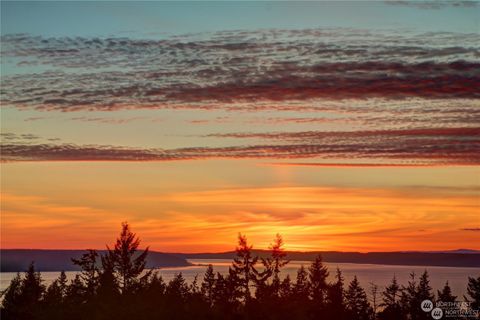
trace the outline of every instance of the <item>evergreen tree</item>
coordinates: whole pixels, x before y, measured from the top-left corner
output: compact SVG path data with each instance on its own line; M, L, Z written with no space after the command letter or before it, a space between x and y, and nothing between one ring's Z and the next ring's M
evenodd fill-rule
M194 279L189 287L189 291L187 299L186 298L185 309L186 309L185 316L188 319L204 319L209 316L211 306L207 303L203 294L202 293L202 289L198 282L198 275L195 275Z
M386 287L384 292L383 293L383 303L380 305L386 308L398 306L399 298L401 293L400 286L399 286L395 276L394 276L391 283Z
M59 277L50 284L47 289L43 297L43 302L42 313L45 318L50 320L59 319L63 319L67 318L66 309L67 283L66 273L62 271Z
M370 282L369 285L372 304L373 314L373 319L375 319L377 318L378 302L378 294L379 286L372 282Z
M189 290L192 295L197 296L201 294L201 288L199 287L198 280L198 275L199 274L195 275L194 279L189 287Z
M270 284L265 281L264 278L260 278L255 281L256 285L255 297L258 302L265 305L266 304L271 303L274 298L275 300L275 294L278 294L278 291L274 293L274 289L273 284Z
M225 278L221 273L217 273L213 289L213 300L214 304L218 307L221 307L222 305L226 305L228 304L227 287L227 282Z
M76 259L72 258L73 264L78 265L81 269L81 274L80 279L84 282L85 286L85 291L84 293L87 300L95 295L98 284L98 271L97 260L99 256L96 250L90 249L85 253L83 254L80 259Z
M67 277L65 271L62 270L58 279L57 279L59 287L62 297L62 299L64 299L66 295L68 283Z
M43 299L44 304L48 307L56 307L60 304L62 303L63 297L58 280L54 280L47 288Z
M280 284L279 274L282 268L290 262L286 258L286 253L283 247L284 245L283 239L280 234L276 234L276 238L274 239L274 243L270 245L269 249L271 250L271 256L266 259L262 259L264 266L267 271L268 269L269 275L273 275L272 284L275 288L275 291L277 291Z
M41 300L45 287L42 283L43 281L39 272L35 271L34 265L33 261L29 267L25 274L23 281L22 279L21 292L21 296L25 304L31 303L34 304Z
M65 272L61 270L60 276L50 284L46 290L45 294L43 298L44 303L48 306L54 307L58 307L63 304L66 296L67 284L67 280Z
M403 286L401 292L401 297L400 302L401 308L403 313L407 319L418 319L421 317L421 313L425 313L421 309L421 302L418 298L416 276L413 271L410 275L410 279L407 286Z
M99 269L98 280L98 285L96 289L96 294L92 302L91 300L88 305L91 309L90 310L95 318L104 320L111 319L117 319L122 316L128 319L128 313L125 312L128 310L128 301L120 301L120 292L118 283L114 273L114 265L112 260L107 256L101 256L101 269Z
M84 303L85 301L85 293L87 292L87 288L81 278L81 275L77 274L74 279L72 279L70 283L66 288L66 295L65 299L67 304L74 306L78 306Z
M423 274L420 276L419 283L417 288L416 307L418 311L417 318L415 319L423 320L427 320L431 319L431 315L427 312L423 312L421 309L421 305L422 301L427 300L434 302L434 295L431 288L428 273L425 269Z
M134 297L136 298L136 304L140 306L137 310L141 308L141 313L144 317L144 319L167 319L163 311L171 307L166 300L165 296L166 288L166 284L158 272L153 272L151 276L143 287L141 291L137 291ZM136 316L134 313L130 318L138 318L138 311Z
M35 272L34 263L32 262L25 273L23 278L18 284L18 276L14 279L5 294L5 299L8 299L3 306L6 312L6 319L29 320L38 319L40 314L41 307L41 301L45 291L45 287L42 283L43 281L39 272Z
M344 279L342 274L339 268L337 268L335 277L336 281L329 285L327 292L327 307L328 313L327 318L333 319L334 318L338 320L345 319L345 308L344 285Z
M422 300L422 301L426 299L433 301L434 300L434 296L432 292L432 287L431 289L430 282L428 272L425 270L423 274L420 277L418 287L417 289L418 299Z
M227 276L217 273L214 289L214 313L217 315L218 319L222 319L222 315L228 315L232 317L238 312L239 304L238 299L244 295L240 288L240 282L236 275L235 271L231 268L229 268L229 272Z
M161 276L159 276L158 272L154 272L156 273L153 273L151 279L148 284L148 290L147 295L151 296L155 296L159 297L164 295L166 290L166 285Z
M325 306L325 297L328 289L327 278L329 274L327 267L323 265L322 258L319 254L309 268L310 294L314 308L317 317L321 317L322 310Z
M308 278L308 274L304 266L302 265L297 272L296 282L293 288L293 298L297 300L306 301L309 299L310 288L310 284Z
M307 269L302 265L297 271L296 280L291 289L290 300L289 298L288 304L291 310L289 313L292 319L307 319L310 313L310 301L309 297L310 293L310 286Z
M455 304L457 297L453 295L450 287L448 282L447 280L442 290L438 290L437 293L437 303L442 302L440 303L446 304L450 312L455 313L459 313L460 311L457 305ZM455 320L460 319L460 317L452 316L452 314L448 315L449 320ZM452 304L450 305L447 304Z
M287 274L285 278L283 280L280 285L279 291L279 295L283 300L287 300L291 297L292 293L292 284L290 276Z
M140 240L135 234L131 232L129 224L125 222L122 225L122 230L112 250L107 246L108 252L105 258L111 261L108 263L113 265L114 274L120 286L122 294L130 293L133 292L140 281L151 276L152 270L148 271L145 275L141 276L146 266L146 260L149 249L148 247L141 253L137 257L137 251L140 244Z
M99 255L92 249L75 261L83 270L67 285L67 278L64 272L45 289L40 275L31 264L23 277L19 274L12 280L8 288L1 293L2 297L0 312L1 319L27 320L55 320L60 319L79 320L90 319L94 320L127 319L150 320L160 319L237 320L281 320L285 319L306 320L318 319L353 320L415 320L430 319L430 313L422 311L420 303L427 299L433 301L434 297L426 270L417 280L413 272L407 286L401 289L395 277L383 292L379 312L376 317L365 292L355 276L345 292L343 275L338 268L334 281L327 285L328 270L322 263L321 257L317 257L308 270L300 266L294 284L288 275L280 282L280 269L287 263L281 249L280 236L271 247L273 254L266 261L272 282L262 281L262 274L255 269L256 258L252 257L252 247L247 244L246 238L241 236L234 263L226 275L214 274L212 264L207 267L201 286L197 282L197 278L189 285L182 274L178 274L166 285L157 272L143 273L146 254L139 260L142 255L135 252L139 244L138 238L128 230L128 225L124 224L121 235L114 250L109 250L108 254L100 256L100 263L96 263ZM472 309L479 308L480 278L470 277L467 291ZM456 301L448 282L438 294L438 300L447 303ZM247 296L246 284L257 284L256 297ZM449 317L454 320L460 317Z
M264 304L269 304L276 303L280 294L279 292L281 283L279 275L281 268L290 262L286 258L286 254L283 247L284 243L282 237L277 233L273 244L270 244L269 248L271 251L271 257L263 258L261 260L264 267L264 272L259 272L255 279L256 285L256 298ZM267 282L272 277L271 283Z
M177 273L174 277L168 284L166 288L166 295L170 297L172 299L176 299L182 301L186 301L189 295L190 291L190 289L183 276L182 273Z
M165 307L166 307L163 311L163 319L187 319L186 316L188 312L187 306L192 303L192 296L190 293L190 287L187 283L181 272L173 277L168 283L165 289Z
M367 295L364 290L360 285L356 275L349 286L347 291L345 295L346 297L347 312L348 312L350 320L368 320L372 319L373 311L368 301Z
M85 318L90 315L87 305L86 294L87 290L85 285L81 278L80 274L76 274L75 276L66 287L64 300L63 307L64 314L60 318L64 319L75 320L80 320ZM95 296L90 301L91 303Z
M402 313L402 309L400 303L400 298L401 292L400 287L397 282L396 277L394 276L391 283L387 286L383 292L383 301L380 305L383 309L379 314L379 319L390 320L399 320L403 319Z
M480 310L480 276L476 278L474 277L468 277L468 281L467 290L468 297L465 297L465 300L471 302L471 308L474 310Z
M452 295L452 292L448 281L446 281L445 285L442 290L443 291L437 291L438 301L445 302L455 302L457 297Z
M98 279L98 287L97 292L98 300L104 300L105 304L111 306L117 300L120 293L120 290L117 278L115 276L115 264L114 260L110 259L110 255L106 255L101 257L102 268L99 272Z
M244 283L241 278L238 277L238 273L233 268L229 268L228 274L225 278L225 293L228 301L235 309L238 305L238 301L244 296L244 291L242 290L242 286Z
M246 236L239 234L238 239L238 245L236 249L236 256L232 264L233 269L236 278L240 281L240 285L242 289L245 304L248 303L251 298L250 287L251 283L256 281L259 274L255 267L259 257L252 257L252 246L248 245Z
M1 302L1 308L0 319L18 319L19 317L18 312L19 314L20 298L22 281L19 272L11 281L8 287L0 294L3 299Z
M203 281L201 287L201 291L205 298L207 303L211 306L213 305L214 299L215 273L214 275L213 266L209 264L205 273Z

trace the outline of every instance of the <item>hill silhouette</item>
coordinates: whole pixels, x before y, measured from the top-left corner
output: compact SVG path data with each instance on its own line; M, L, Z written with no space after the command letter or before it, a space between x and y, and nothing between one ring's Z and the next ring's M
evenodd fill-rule
M370 264L398 265L421 266L469 267L480 267L480 253L471 249L468 253L458 252L371 252L367 253L351 252L325 251L313 251L309 252L289 251L285 252L290 260L305 261L313 261L318 255L322 255L324 262L345 263ZM197 253L187 254L177 253L176 256L183 257L187 259L231 259L236 255L235 251L231 251L220 253ZM252 250L253 254L263 258L269 255L271 251L263 250Z
M305 261L313 261L320 253L326 262L339 263L373 264L394 265L424 266L465 267L480 268L480 252L473 250L464 251L444 252L372 252L368 253L324 251L305 252L293 251L285 251L290 260ZM0 251L1 259L0 272L17 272L26 270L29 264L34 261L38 271L77 271L81 269L72 263L71 258L79 258L84 250L54 250L32 249L4 249ZM180 267L192 265L187 259L231 259L236 255L235 251L216 253L167 253L150 251L147 261L147 268ZM254 254L262 258L269 257L270 251L265 250L251 250ZM99 254L107 251L100 250Z
M20 272L26 270L31 262L35 261L35 266L38 271L79 271L80 267L72 263L72 258L78 259L86 250L54 250L32 249L2 249L0 252L1 259L0 268L0 272ZM146 268L177 267L182 267L192 265L185 258L171 254L151 251L148 256ZM105 254L107 250L99 250L99 254Z

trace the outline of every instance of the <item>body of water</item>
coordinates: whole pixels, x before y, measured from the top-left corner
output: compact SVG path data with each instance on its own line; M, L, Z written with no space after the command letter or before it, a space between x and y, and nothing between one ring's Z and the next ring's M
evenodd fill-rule
M379 286L381 292L390 282L394 275L400 284L407 285L410 273L415 272L418 276L426 270L429 272L431 286L435 291L441 289L448 280L454 294L461 300L466 292L466 288L468 281L468 277L476 277L480 276L480 270L476 268L467 268L424 266L399 266L367 264L337 263L325 263L330 272L329 280L334 281L335 271L337 267L341 270L345 278L345 288L355 275L356 275L363 287L368 291L369 284L373 282ZM196 264L195 266L172 268L165 268L158 270L164 281L168 281L181 272L188 282L192 282L197 275L200 283L203 278L204 273L208 264L212 264L216 273L217 272L228 274L228 268L231 264L231 260L217 259L189 259L191 263ZM291 261L287 266L282 269L282 276L290 275L291 279L295 280L298 268L302 265L308 267L311 262L307 261ZM17 273L0 273L0 290L7 288L11 280ZM47 285L54 281L59 276L59 272L42 272L41 274L45 284ZM77 272L66 272L68 278L73 279Z

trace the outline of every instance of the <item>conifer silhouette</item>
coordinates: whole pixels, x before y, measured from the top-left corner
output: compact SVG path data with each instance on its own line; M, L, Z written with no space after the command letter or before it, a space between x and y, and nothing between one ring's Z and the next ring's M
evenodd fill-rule
M467 294L468 297L465 297L465 300L471 302L471 305L472 309L476 310L480 310L480 276L476 277L478 278L472 277L468 277Z
M359 281L355 275L354 278L350 284L346 293L346 307L347 305L348 318L352 320L368 320L372 319L373 315L373 311L369 303L365 290L361 287Z
M238 245L236 248L236 256L233 261L232 265L232 269L234 273L234 278L238 279L240 285L242 289L245 304L248 303L251 298L251 292L250 287L256 280L259 275L259 273L254 266L257 264L259 258L252 255L252 246L248 244L246 236L239 234L238 237Z
M2 294L0 313L2 320L111 320L163 320L167 319L186 320L194 319L203 320L366 320L416 320L427 319L429 314L420 310L420 302L425 299L435 301L427 271L418 278L413 273L406 287L400 287L395 276L382 293L382 302L379 306L379 312L375 315L366 293L355 276L345 290L342 272L338 268L332 283L327 282L329 272L319 255L308 268L302 266L298 269L296 279L292 281L289 275L282 277L282 268L289 262L282 248L283 240L278 234L270 248L271 254L261 261L265 270L256 270L258 260L244 236L240 235L235 258L227 274L220 274L211 264L206 268L201 285L196 278L190 284L180 272L166 283L157 271L146 270L146 258L149 250L138 252L140 241L130 229L128 224L123 223L122 231L113 248L101 255L94 250L89 250L79 258L72 261L82 269L69 283L64 272L46 288L40 275L31 264L26 272L13 278L9 286ZM468 299L472 304L472 308L478 308L480 297L480 278L469 277L467 291ZM452 302L456 300L447 282L441 291L437 291L437 301Z
M142 279L150 277L152 272L151 270L144 275L141 276L142 272L145 270L149 248L148 247L141 253L137 255L138 248L140 244L140 240L135 234L131 232L129 224L125 221L122 225L122 229L120 235L117 239L113 249L111 249L107 246L108 251L107 255L102 259L109 262L105 262L112 265L113 273L120 286L120 289L123 294L131 293Z
M389 320L399 320L403 319L402 312L402 307L400 303L401 289L399 285L395 276L394 276L391 282L385 289L382 294L383 295L382 302L379 306L384 309L379 313L378 318L384 320L382 319Z

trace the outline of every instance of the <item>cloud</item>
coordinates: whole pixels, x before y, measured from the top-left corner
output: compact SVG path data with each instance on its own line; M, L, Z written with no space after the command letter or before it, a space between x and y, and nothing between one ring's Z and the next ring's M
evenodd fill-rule
M206 143L196 147L168 149L105 145L78 145L25 137L3 138L2 161L164 161L219 158L234 159L246 158L296 161L307 159L339 165L344 163L372 165L425 165L478 164L480 105L480 62L480 50L471 44L480 41L480 35L438 32L425 33L325 28L326 29L229 31L155 39L78 37L43 37L26 34L2 35L2 56L29 67L20 66L1 78L1 105L22 110L65 112L82 111L80 115L62 115L59 119L98 124L125 124L135 121L160 121L149 116L123 117L109 116L89 111L118 111L124 109L183 109L229 111L228 116L219 116L217 112L182 120L191 125L215 125L232 128L239 124L262 125L260 132L231 132L204 136ZM285 125L281 132L270 132L263 125ZM47 119L29 114L27 121ZM320 126L324 130L306 131ZM192 130L206 132L199 126ZM302 126L302 131L294 130L295 126Z
M29 133L25 134L18 134L10 132L0 133L0 139L2 143L1 146L3 152L3 146L11 145L37 145L42 143L46 143L58 141L62 139L56 138L51 138L45 139L41 136Z
M2 161L96 161L158 161L177 160L186 159L180 154L170 154L157 149L155 150L118 147L108 146L99 146L95 145L79 146L71 144L39 144L35 145L11 144L2 144Z
M233 119L229 117L225 116L218 116L212 119L198 119L190 120L186 121L190 124L201 125L211 124L214 123L214 124L225 123L229 123L233 121Z
M278 163L267 163L267 165L278 166L295 166L318 167L359 167L363 168L388 167L416 167L431 166L435 164L423 164L419 163L415 164L403 163L322 163L300 162L280 162ZM438 164L441 165L443 164Z
M5 144L14 143L22 143L27 144L38 143L38 140L41 140L41 137L37 135L28 133L29 134L17 134L9 132L5 132L7 133L0 133L0 140L2 144L7 143Z
M432 1L418 0L413 1L399 0L393 0L389 1L385 1L386 4L392 5L414 7L420 9L439 9L451 7L456 7L473 8L478 7L479 3L478 1L470 1L448 0L436 0Z
M42 117L39 116L35 117L30 117L23 120L27 122L31 121L35 121L49 119L46 117Z
M82 116L78 117L74 117L67 119L72 121L89 122L99 123L106 124L125 124L138 121L160 122L164 120L165 119L159 118L136 117L123 118L107 117L93 117Z
M106 210L77 203L73 200L67 204L44 197L3 192L1 193L2 201L2 247L17 248L30 248L37 245L43 248L59 248L59 243L51 233L62 235L63 243L74 248L84 248L87 243L92 244L89 239L101 237L102 234L112 234L119 221L122 221L117 212L113 213ZM93 243L93 247L102 248L106 242ZM62 233L66 230L75 230L75 232Z
M290 140L288 139L300 139L304 141L307 139L317 140L334 138L335 139L341 138L372 137L402 137L400 136L437 137L464 138L480 136L480 128L460 127L462 128L423 128L415 129L393 130L350 131L328 131L286 132L262 133L230 133L210 134L206 137L251 138L274 139Z
M473 34L433 33L423 34L387 32L372 32L348 29L309 29L305 30L269 30L220 32L170 38L162 40L119 38L47 38L23 34L2 36L2 55L33 67L39 68L39 72L24 72L2 76L2 104L20 108L63 111L87 111L141 108L191 108L200 109L227 108L236 103L269 103L274 109L280 102L297 101L309 102L316 99L337 100L379 98L401 100L409 98L444 99L465 98L477 100L480 96L476 89L480 84L480 50L470 44L480 42L480 36Z
M254 241L258 246L268 246L271 235L279 230L290 245L295 247L306 243L318 248L323 246L332 247L356 244L358 250L359 243L378 243L382 246L393 248L399 240L404 244L421 244L438 245L438 234L450 230L452 225L456 226L475 215L475 196L460 196L456 194L439 194L422 190L412 192L408 190L317 187L274 187L270 188L239 188L173 193L143 198L145 205L156 203L169 204L180 209L171 214L171 218L179 223L174 225L178 231L186 227L182 221L189 221L187 233L194 232L198 236L215 233L218 238L229 239L231 230L241 231L258 240ZM419 222L431 231L423 236L417 231ZM464 235L457 232L451 235L456 242L462 239Z
M480 232L480 228L463 228L460 230L467 231Z
M364 63L366 64L350 63L324 64L306 69L298 66L287 68L273 68L258 75L247 75L235 74L224 81L219 81L217 73L208 79L199 79L198 83L190 82L170 83L172 79L164 80L169 77L153 75L149 72L108 72L97 74L88 74L46 73L5 77L2 82L2 103L20 108L31 108L39 110L77 111L112 110L136 108L214 108L215 104L245 102L260 102L309 101L317 99L339 100L376 98L401 99L416 97L434 99L475 99L480 98L477 88L480 84L480 63L459 61L450 63L425 63L412 65L400 64ZM27 92L32 87L39 90Z
M170 149L166 150L155 148L150 149L99 145L54 144L50 143L32 144L12 141L2 144L2 161L163 161L224 158L229 159L335 159L340 163L357 163L365 160L380 164L384 163L391 164L393 160L398 165L452 165L456 164L479 165L478 152L480 148L480 128L443 128L437 129L390 130L338 132L315 132L239 133L209 135L214 137L247 139L256 138L270 140L269 143L220 147L197 147Z
M454 191L445 191L403 188L351 188L326 186L304 187L222 187L203 190L173 189L170 181L164 181L166 188L156 188L146 192L138 192L138 184L126 184L113 189L109 182L98 188L87 188L72 198L70 190L79 190L74 186L59 187L63 180L52 179L52 188L57 191L51 197L45 196L43 192L30 194L2 190L2 247L31 248L32 244L41 248L58 248L58 237L51 237L52 230L61 235L67 248L102 248L118 230L118 222L128 220L144 242L157 250L177 251L181 249L194 251L209 250L230 250L235 242L235 235L239 232L246 233L257 248L267 247L275 233L281 232L290 248L320 248L345 250L354 244L356 251L365 246L369 250L396 249L401 241L404 250L423 248L430 250L437 248L445 251L445 242L438 242L439 236L448 235L448 245L455 249L475 240L476 234L459 230L477 217L478 199L476 194L460 194ZM84 175L79 180L92 178ZM152 184L150 179L141 183ZM420 233L419 228L429 231Z
M411 113L407 113L404 109L404 114L397 114L397 106L392 105L390 109L373 113L368 113L365 111L361 114L356 115L352 114L343 114L339 112L333 116L325 117L255 117L242 121L250 125L266 125L293 124L311 125L322 124L345 124L351 127L374 128L382 127L392 129L408 125L419 128L438 127L442 126L447 127L454 127L461 125L468 127L477 125L480 121L480 112L473 109L468 114L466 109L446 110L446 109L434 111L426 109L422 110L416 110ZM212 121L206 121L207 123Z

